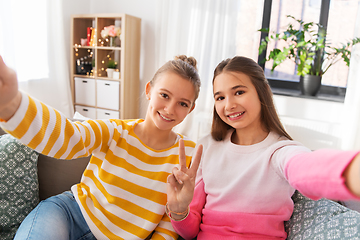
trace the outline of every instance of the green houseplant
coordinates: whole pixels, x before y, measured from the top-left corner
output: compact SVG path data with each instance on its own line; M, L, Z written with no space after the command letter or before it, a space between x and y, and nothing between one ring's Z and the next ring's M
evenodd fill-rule
M117 65L117 63L113 60L109 60L107 64L107 68L116 69Z
M117 62L116 62L113 60L109 60L107 63L107 70L106 68L108 78L113 78L113 73L114 73L117 66Z
M340 47L331 46L326 40L326 32L323 26L317 23L311 22L305 22L287 14L287 17L292 19L297 24L297 28L291 23L288 24L286 29L283 32L270 34L268 29L260 29L259 31L269 33L268 37L262 40L259 47L259 54L265 51L269 42L274 41L281 41L286 44L281 49L275 48L269 52L269 56L264 60L267 61L273 60L271 72L279 65L287 59L293 60L297 66L297 73L300 77L300 87L304 95L316 95L321 85L321 78L332 65L341 60L345 61L346 65L349 66L351 54L350 48L354 45L360 42L360 38L355 38L344 44ZM316 88L312 90L306 89L307 85Z

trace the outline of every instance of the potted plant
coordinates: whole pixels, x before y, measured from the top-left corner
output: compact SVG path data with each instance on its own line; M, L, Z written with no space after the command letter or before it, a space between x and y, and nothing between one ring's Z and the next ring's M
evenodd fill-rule
M116 62L113 60L109 60L107 63L107 70L106 68L108 78L113 78L113 72L114 74L116 67L117 69L117 62Z
M322 76L335 63L342 60L349 66L350 62L351 52L349 49L354 45L360 43L360 38L355 38L344 44L338 48L330 45L326 40L326 32L323 26L317 23L311 22L305 22L287 14L287 17L292 19L299 24L297 28L291 23L288 24L286 30L280 33L273 33L261 41L259 48L259 54L265 51L267 44L271 41L282 41L286 44L282 49L274 48L270 53L268 57L264 61L273 61L271 72L279 65L287 59L293 60L297 66L297 73L300 77L300 88L303 94L315 96L320 89ZM269 33L269 29L260 29L259 31Z

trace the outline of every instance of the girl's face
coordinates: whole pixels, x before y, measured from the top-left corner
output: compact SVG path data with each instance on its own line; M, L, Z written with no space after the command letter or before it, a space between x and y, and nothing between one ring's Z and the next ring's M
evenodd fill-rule
M171 130L175 126L182 122L185 117L194 109L195 105L194 103L195 99L195 90L193 84L188 80L172 72L165 72L160 74L152 86L148 82L146 86L146 94L148 99L150 100L147 115L160 130Z
M215 109L221 119L226 123L234 128L238 131L247 129L252 130L262 129L261 118L261 104L256 90L249 77L243 73L235 72L223 72L214 79L213 88L215 103Z

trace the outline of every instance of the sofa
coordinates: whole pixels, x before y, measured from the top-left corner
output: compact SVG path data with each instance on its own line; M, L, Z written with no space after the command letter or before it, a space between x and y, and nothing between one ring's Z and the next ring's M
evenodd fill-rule
M89 157L71 160L61 160L42 155L21 144L18 140L7 134L0 127L0 239L13 239L17 229L24 217L42 200L70 189L71 186L79 182L83 171L89 161ZM294 212L289 221L285 222L285 229L288 234L288 239L296 240L305 239L360 239L360 213L350 209L337 202L325 199L314 201L305 197L296 191L292 198L294 201ZM24 170L19 171L16 167L16 162L8 160L16 158L21 166ZM4 169L9 168L14 176L10 176ZM1 149L6 145L8 150L3 153ZM18 176L23 185L14 180ZM10 184L8 188L3 183ZM20 197L15 195L20 193ZM24 151L21 155L18 153ZM32 182L29 176L32 176ZM25 156L29 156L27 160ZM9 190L10 186L13 190Z

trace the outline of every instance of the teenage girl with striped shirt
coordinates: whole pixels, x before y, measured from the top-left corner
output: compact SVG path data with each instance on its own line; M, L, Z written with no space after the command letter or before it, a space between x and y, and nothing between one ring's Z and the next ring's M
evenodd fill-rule
M91 159L82 176L80 183L72 186L71 190L43 201L24 219L14 239L177 239L177 235L173 229L170 220L165 213L166 195L166 181L173 167L179 163L179 144L185 147L185 165L189 166L195 146L194 142L179 134L172 131L172 128L181 122L194 109L200 86L200 81L196 66L196 59L181 55L163 65L155 74L152 80L146 84L145 92L149 103L145 119L122 120L118 119L100 120L88 120L84 122L72 122L58 111L18 90L16 73L6 66L0 55L0 126L25 144L43 154L62 159L72 159L92 155Z

